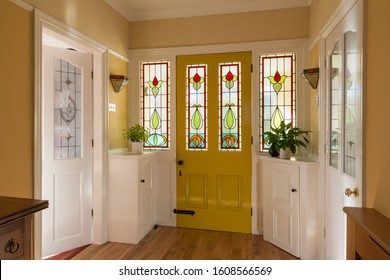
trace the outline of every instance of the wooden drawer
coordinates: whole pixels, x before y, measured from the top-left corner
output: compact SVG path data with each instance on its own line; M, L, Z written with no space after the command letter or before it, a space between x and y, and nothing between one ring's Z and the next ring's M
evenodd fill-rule
M357 224L355 226L355 251L359 254L362 259L371 260L376 260L385 259L390 260L390 255L388 255L386 251L377 244L374 240L362 227Z
M0 260L13 260L30 259L30 253L29 246L30 242L26 241L25 235L26 231L29 232L29 230L25 227L29 224L24 220L26 219L22 219L12 222L0 228Z

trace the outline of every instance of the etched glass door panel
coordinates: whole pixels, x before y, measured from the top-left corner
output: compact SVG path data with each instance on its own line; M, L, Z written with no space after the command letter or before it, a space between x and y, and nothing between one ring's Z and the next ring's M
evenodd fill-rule
M342 77L342 54L338 41L334 47L333 51L329 58L330 68L330 113L329 111L330 119L330 137L329 141L330 145L329 149L330 151L330 165L335 168L338 168L339 164L339 145L341 122L341 117Z
M82 69L60 58L54 58L54 143L54 158L57 160L61 159L76 158L82 157L82 73Z
M345 61L344 86L345 90L344 103L344 149L343 172L355 178L356 145L356 133L357 123L359 120L359 116L360 106L358 101L360 97L359 89L358 70L358 56L359 54L357 48L357 33L353 31L349 31L344 34L345 46Z

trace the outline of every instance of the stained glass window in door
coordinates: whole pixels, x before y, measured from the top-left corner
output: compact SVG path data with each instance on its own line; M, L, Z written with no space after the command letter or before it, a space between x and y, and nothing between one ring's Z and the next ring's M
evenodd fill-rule
M170 81L169 74L170 68L169 61L154 61L152 62L141 62L141 90L141 113L142 123L145 128L149 130L149 136L144 140L144 149L169 149L170 121L169 123L170 109L169 97L170 91Z
M64 60L58 58L54 58L54 141L54 159L57 160L72 158L78 158L82 157L82 69Z
M295 126L296 98L296 53L288 53L286 54L275 54L261 55L260 58L260 135L260 151L266 151L270 148L264 143L265 136L264 132L271 130L271 127L276 128L280 126L281 121L288 123L292 122Z
M330 157L329 161L331 166L338 169L339 163L339 148L340 150L339 142L341 131L340 132L341 122L341 108L342 82L342 56L340 48L337 42L329 58L330 62L329 74L330 76L330 110L329 114L330 118L330 134L329 145Z
M225 63L219 64L219 138L219 151L240 151L242 147L241 146L241 80L241 66L240 62L235 62L231 63Z
M186 129L187 133L186 138L186 150L207 150L207 65L187 65L187 90L186 115L187 119L186 124Z
M345 33L344 37L345 43L345 60L344 87L345 91L344 102L344 128L345 132L344 141L344 172L349 175L355 177L355 163L356 159L355 155L356 141L356 135L357 113L359 109L357 106L358 102L357 101L359 97L359 90L357 86L358 83L357 78L357 67L358 63L357 42L357 32L350 31Z

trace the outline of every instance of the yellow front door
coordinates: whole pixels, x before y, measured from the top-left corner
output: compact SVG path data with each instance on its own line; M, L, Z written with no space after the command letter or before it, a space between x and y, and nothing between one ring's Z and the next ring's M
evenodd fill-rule
M183 56L177 57L177 203L175 211L177 215L177 226L181 227L251 233L251 101L251 52L235 53Z

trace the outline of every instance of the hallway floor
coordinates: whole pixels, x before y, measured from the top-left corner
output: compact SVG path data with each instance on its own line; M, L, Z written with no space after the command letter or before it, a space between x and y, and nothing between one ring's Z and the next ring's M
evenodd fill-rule
M102 245L91 245L76 255L72 260L252 260L256 259L273 260L296 260L296 258L273 245L263 240L263 236L259 235L202 230L159 226L156 229L152 229L137 245L109 242Z

